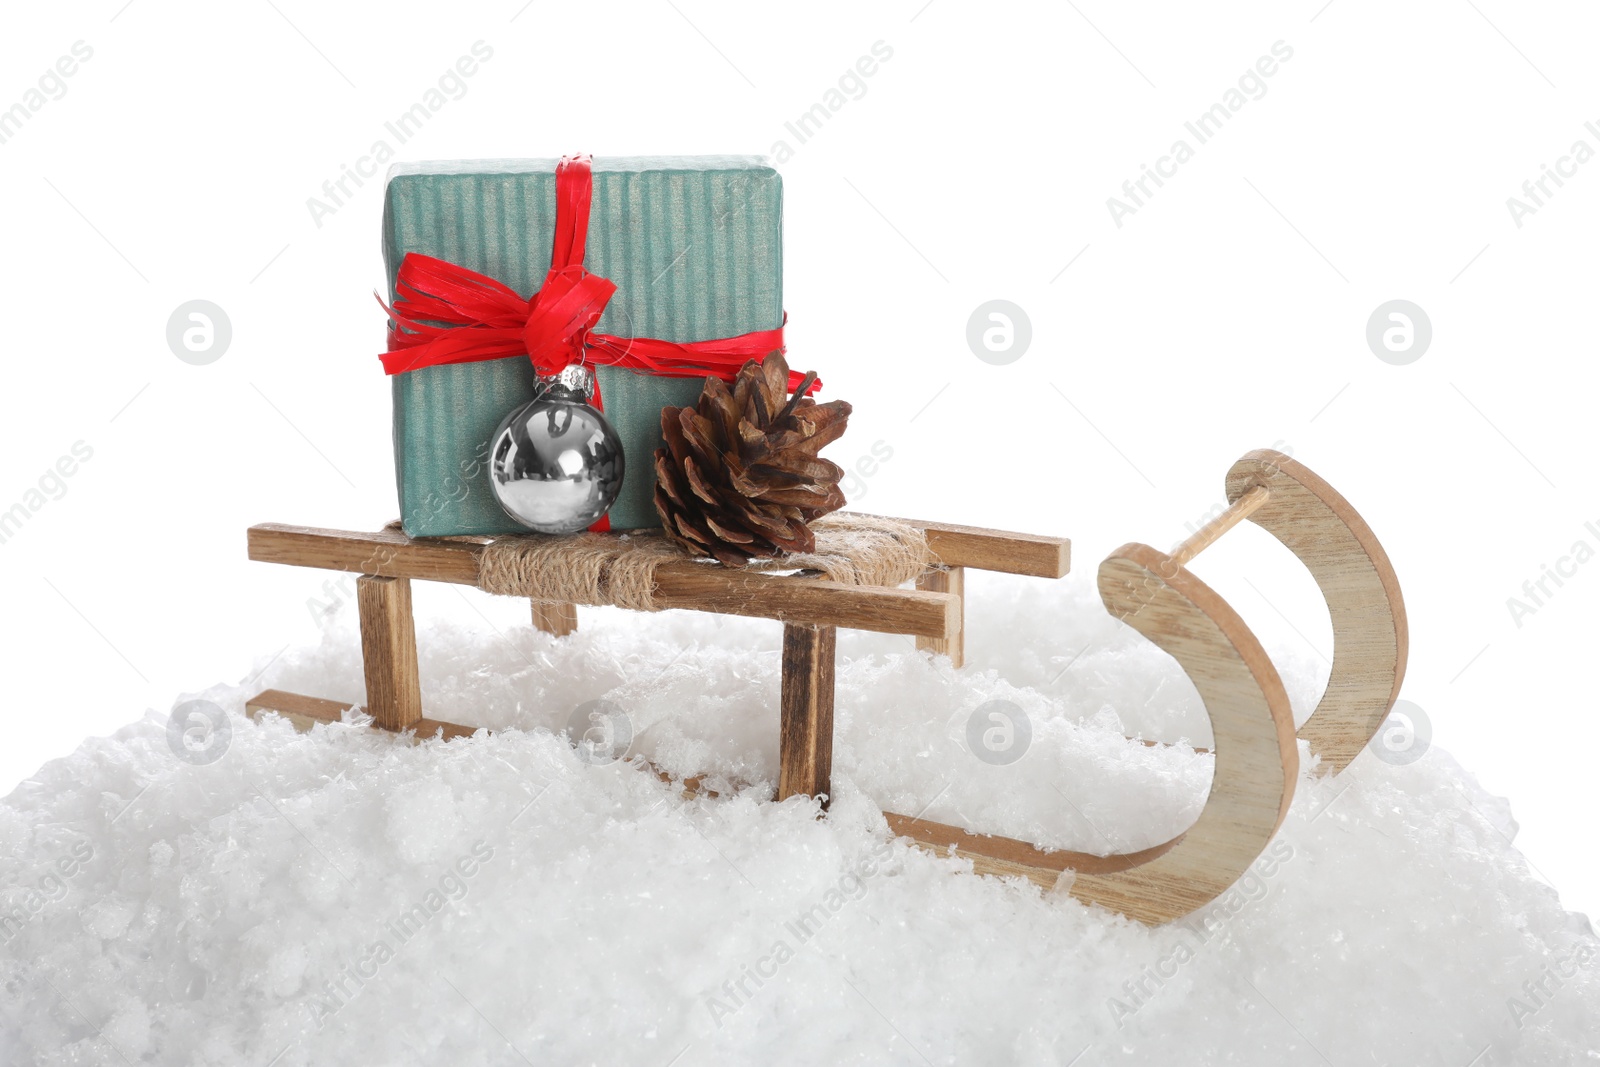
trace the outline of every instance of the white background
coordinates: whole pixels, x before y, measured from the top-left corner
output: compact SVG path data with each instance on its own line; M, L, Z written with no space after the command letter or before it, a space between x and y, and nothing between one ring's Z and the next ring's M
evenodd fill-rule
M786 276L791 358L856 405L852 429L832 454L847 464L882 440L894 454L857 492L857 505L874 510L1073 536L1078 582L1125 540L1167 546L1221 499L1223 471L1242 451L1281 442L1350 497L1389 548L1411 612L1411 661L1403 695L1428 713L1435 741L1513 802L1524 852L1575 909L1600 907L1600 865L1589 848L1596 732L1593 674L1600 563L1586 565L1519 627L1506 603L1600 521L1594 477L1593 242L1600 162L1582 168L1519 229L1505 202L1581 138L1600 150L1594 16L1577 5L1309 3L1186 6L905 4L807 6L788 14L696 0L609 6L533 3L331 5L285 0L216 4L110 0L78 5L12 5L0 43L0 108L16 103L79 40L94 54L0 151L6 346L0 511L19 501L80 440L94 455L1 551L8 744L0 752L0 790L78 743L217 681L246 678L286 645L316 636L307 605L327 576L246 562L244 528L261 520L373 529L396 514L381 347L380 182L369 182L318 227L306 206L481 39L494 53L398 158L772 151L786 140ZM1196 565L1264 635L1302 634L1310 656L1331 651L1327 619L1309 579L1269 537L1247 527ZM1265 87L1139 211L1116 227L1105 202L1158 157L1279 40L1294 50ZM1368 315L1396 297L1417 302L1433 321L1432 347L1410 366L1381 363L1364 341ZM192 298L217 302L232 320L232 346L211 366L180 363L164 339L169 314ZM998 297L1027 310L1033 344L1009 366L980 363L964 340L972 309ZM894 53L806 144L785 130L881 40ZM521 605L419 586L419 611L525 620Z

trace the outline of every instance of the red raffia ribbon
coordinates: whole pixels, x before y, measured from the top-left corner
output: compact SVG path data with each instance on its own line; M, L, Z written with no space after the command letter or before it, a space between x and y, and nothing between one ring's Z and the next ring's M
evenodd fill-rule
M476 362L527 354L539 374L552 374L573 363L586 362L667 377L715 377L731 382L745 362L785 348L782 327L718 339L681 343L652 338L625 338L597 333L593 329L617 287L612 282L583 268L592 186L591 160L588 154L564 157L557 166L555 228L551 266L541 289L526 300L495 279L433 257L408 252L397 273L395 305L384 305L390 317L389 350L381 356L386 373L392 375L436 365ZM790 390L800 387L804 375L791 371Z

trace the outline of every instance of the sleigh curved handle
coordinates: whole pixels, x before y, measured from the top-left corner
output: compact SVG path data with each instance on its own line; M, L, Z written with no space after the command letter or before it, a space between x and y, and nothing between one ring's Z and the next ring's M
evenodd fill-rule
M890 814L890 827L927 847L969 858L979 873L1022 876L1048 888L1068 878L1070 895L1152 925L1172 921L1213 901L1237 881L1270 843L1292 801L1300 764L1293 715L1279 675L1250 629L1227 602L1185 567L1197 555L1247 517L1278 538L1306 566L1324 595L1333 625L1335 647L1330 679L1317 707L1298 733L1327 771L1340 772L1362 751L1385 720L1399 692L1407 659L1407 623L1398 581L1381 544L1354 508L1321 477L1283 453L1262 449L1243 456L1227 473L1227 509L1167 554L1142 544L1127 544L1106 557L1097 576L1105 608L1177 660L1200 694L1214 734L1214 775L1204 808L1190 829L1164 843L1137 852L1110 856L1044 850L1014 839L971 834L959 828Z
M977 873L1025 877L1047 889L1068 876L1067 892L1080 901L1105 907L1153 926L1187 915L1218 897L1237 881L1267 846L1290 806L1298 773L1298 756L1291 708L1279 675L1252 632L1225 600L1171 557L1143 544L1128 544L1109 555L1098 570L1099 591L1107 609L1177 660L1199 690L1214 731L1215 771L1205 806L1191 828L1165 843L1133 853L1105 856L1066 851L1047 851L1013 838L972 834L958 827L891 814L886 816L891 829L925 847L971 859Z
M1278 672L1252 632L1225 599L1167 555L1145 545L1128 544L1109 555L1099 567L1098 588L1106 609L1178 661L1200 694L1213 728L1215 768L1206 803L1192 828L1162 846L1077 867L1069 891L1077 899L1107 907L1143 921L1159 923L1190 913L1223 893L1240 878L1271 841L1292 801L1299 768L1291 707Z
M1324 694L1299 734L1329 773L1337 774L1359 755L1385 721L1400 691L1408 656L1408 624L1398 579L1383 547L1365 521L1337 490L1304 465L1279 451L1264 449L1250 452L1235 463L1226 476L1226 494L1231 506L1258 488L1266 489L1265 501L1247 517L1273 535L1301 560L1320 588L1330 615L1334 638L1332 669Z

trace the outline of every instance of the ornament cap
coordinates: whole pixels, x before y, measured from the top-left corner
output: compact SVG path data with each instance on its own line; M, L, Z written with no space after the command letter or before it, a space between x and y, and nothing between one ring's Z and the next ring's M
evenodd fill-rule
M583 364L569 364L553 375L538 378L537 389L539 393L555 390L560 390L570 394L583 401L591 400L596 390L595 376L590 368Z

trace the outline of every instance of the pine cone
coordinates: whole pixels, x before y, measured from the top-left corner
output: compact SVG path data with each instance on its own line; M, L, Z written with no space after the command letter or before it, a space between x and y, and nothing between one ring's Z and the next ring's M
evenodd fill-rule
M819 404L803 395L817 376L810 372L792 398L787 393L789 370L781 353L773 352L760 363L750 360L740 371L731 389L719 379L709 377L696 407L664 407L661 424L667 448L655 450L656 485L654 500L668 538L696 555L711 556L730 566L789 553L813 551L816 541L807 523L845 505L838 483L844 472L836 463L817 457L818 450L843 435L852 409L844 400Z

